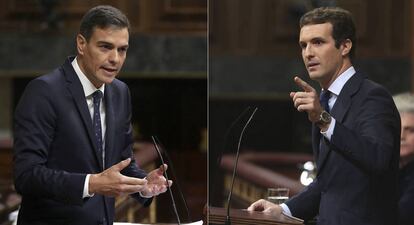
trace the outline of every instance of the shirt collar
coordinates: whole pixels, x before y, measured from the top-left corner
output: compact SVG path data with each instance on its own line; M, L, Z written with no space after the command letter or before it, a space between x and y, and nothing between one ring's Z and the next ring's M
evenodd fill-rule
M337 96L338 96L345 84L356 72L353 66L352 66L338 76L330 86L328 89L329 91Z
M77 61L77 57L75 57L75 58L71 63L82 85L84 91L85 97L89 97L90 96L97 90L100 90L104 95L105 85L104 83L99 89L95 87L92 83L81 70Z

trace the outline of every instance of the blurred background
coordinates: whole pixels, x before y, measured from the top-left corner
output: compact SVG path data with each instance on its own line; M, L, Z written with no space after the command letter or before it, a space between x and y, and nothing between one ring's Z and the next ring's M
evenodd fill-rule
M244 115L232 127L231 125L247 106L260 108L245 133L232 206L241 209L260 197L265 197L267 187L288 186L292 195L300 191L312 176L312 168L303 164L312 160L310 125L305 114L296 112L288 95L290 91L297 89L292 80L295 74L309 81L300 53L298 42L299 33L298 20L306 12L318 6L341 6L354 14L358 37L357 56L354 65L356 69L367 74L369 78L385 86L392 94L412 90L413 43L414 2L410 0L335 0L93 0L0 0L0 224L8 224L10 213L18 208L20 197L15 193L12 183L12 118L14 109L26 85L31 79L50 71L63 63L67 56L75 54L75 37L82 15L91 7L101 4L111 4L127 14L131 24L130 46L127 59L119 78L128 84L133 98L133 123L136 141L135 150L138 163L147 170L160 165L150 141L150 135L157 135L170 155L179 185L183 191L193 220L202 218L203 208L207 201L207 147L208 143L209 179L208 193L210 205L223 207L229 188L230 172L233 167L237 139L248 116ZM168 195L161 195L149 209L143 209L129 198L120 198L117 202L117 221L142 222L175 222ZM182 220L188 220L186 210L175 186L173 190ZM310 81L315 88L316 83Z
M135 151L138 164L148 170L160 165L155 150L149 142L151 135L157 135L169 155L174 166L176 178L172 173L170 177L181 187L190 209L190 219L201 219L203 208L207 201L207 40L207 0L21 0L0 0L0 7L0 224L9 224L10 213L19 208L20 198L13 189L12 168L13 111L25 87L30 80L48 72L62 64L67 56L75 54L75 37L83 14L92 7L101 4L107 4L117 7L127 15L131 24L131 28L128 55L123 69L118 77L129 85L132 97L133 113L133 123L136 142ZM116 203L116 220L128 222L175 222L175 217L172 210L169 195L160 195L150 207L143 210L133 199L119 198ZM185 222L189 220L183 201L178 193L177 185L173 185L173 190L181 218Z
M314 170L311 165L303 163L313 160L311 145L311 124L308 120L306 113L297 113L289 96L289 92L299 90L293 82L293 77L297 75L309 82L318 90L321 90L315 82L310 81L302 61L300 49L298 44L299 34L299 19L306 12L314 8L324 6L338 6L346 9L353 13L357 30L357 43L355 69L364 73L372 80L385 86L391 94L413 90L413 22L414 2L409 0L394 1L390 0L248 0L242 1L232 0L209 0L209 196L209 205L224 207L225 201L229 189L237 143L242 127L249 115L245 115L230 129L231 125L247 106L259 108L246 131L241 147L241 154L234 188L232 208L244 208L257 199L267 197L266 189L270 187L290 187L290 195L296 194L312 179Z

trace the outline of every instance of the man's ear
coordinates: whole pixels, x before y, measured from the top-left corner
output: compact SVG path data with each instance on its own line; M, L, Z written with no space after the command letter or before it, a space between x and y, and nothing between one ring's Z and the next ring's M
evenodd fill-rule
M342 56L349 55L352 48L352 41L349 39L347 39L343 41L341 45L342 49Z
M84 51L86 47L87 42L85 38L86 37L84 37L80 34L78 34L76 38L77 46L77 51L79 55L84 55Z

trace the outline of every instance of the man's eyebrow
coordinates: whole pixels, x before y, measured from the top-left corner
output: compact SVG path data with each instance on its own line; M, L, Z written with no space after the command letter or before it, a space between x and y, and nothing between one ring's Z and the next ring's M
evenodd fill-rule
M96 43L100 44L104 44L106 45L115 46L111 43L106 41L99 41Z
M316 41L325 41L325 38L318 36L316 37L314 37L310 40L311 42Z

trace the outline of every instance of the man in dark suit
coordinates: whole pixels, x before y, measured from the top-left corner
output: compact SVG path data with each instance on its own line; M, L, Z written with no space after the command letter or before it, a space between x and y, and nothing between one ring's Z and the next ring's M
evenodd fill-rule
M63 65L50 73L35 79L28 84L15 111L14 168L15 187L22 196L22 202L18 218L18 224L60 224L82 225L89 224L112 224L114 219L114 196L129 194L145 205L150 204L152 197L166 191L167 182L163 175L166 164L148 174L137 167L132 154L133 138L132 140L130 95L127 85L115 78L120 70L125 60L129 42L129 21L122 12L112 6L97 6L88 11L82 19L79 33L76 38L77 46L77 56L68 58Z
M361 74L355 71L351 61L355 50L356 42L355 28L351 14L347 11L340 8L317 8L305 14L300 21L300 33L299 44L302 50L302 56L310 78L318 82L322 89L321 100L314 88L298 77L293 78L295 82L303 91L291 92L290 95L297 110L301 112L307 112L308 118L313 124L312 140L314 153L318 171L316 179L300 193L282 205L276 205L261 199L250 206L249 210L261 210L271 213L285 213L307 220L311 219L318 215L316 224L325 225L363 225L390 225L397 224L397 182L400 135L400 118L390 94L381 86L367 79Z
M409 225L413 224L414 218L413 210L414 208L414 95L410 93L402 93L393 97L401 118L401 142L400 155L399 188L399 225Z

